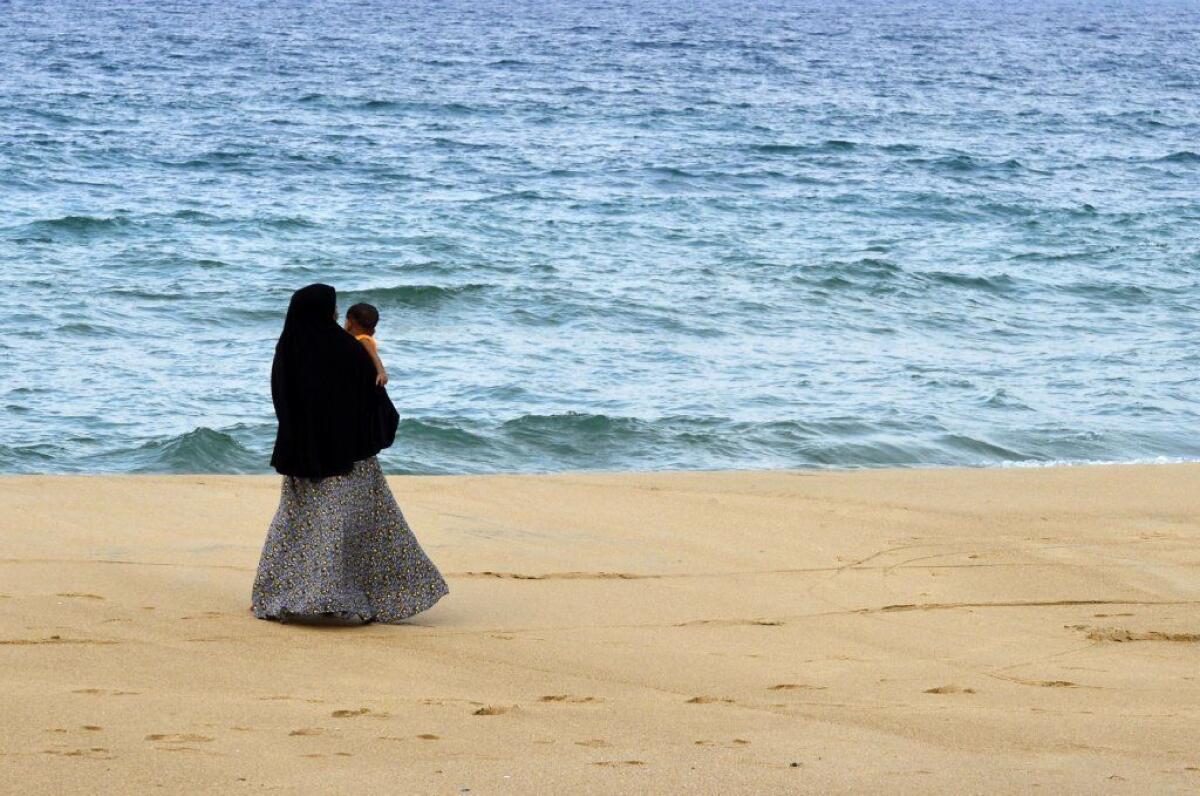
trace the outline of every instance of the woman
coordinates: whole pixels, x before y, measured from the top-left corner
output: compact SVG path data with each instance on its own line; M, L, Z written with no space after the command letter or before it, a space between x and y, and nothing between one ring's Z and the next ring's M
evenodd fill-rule
M252 591L252 610L257 618L330 624L396 623L432 606L449 591L443 578L419 545L390 491L375 455L394 440L398 417L385 389L376 385L376 370L365 348L337 324L335 289L316 283L293 293L273 362L271 384L278 429L271 465L284 476L280 504L268 533Z

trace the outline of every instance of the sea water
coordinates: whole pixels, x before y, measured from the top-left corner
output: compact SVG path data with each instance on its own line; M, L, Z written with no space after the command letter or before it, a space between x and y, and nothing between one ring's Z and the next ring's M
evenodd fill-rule
M976 465L1200 458L1200 7L1194 2L793 2L540 0L536 2L104 2L0 2L0 472L266 471L274 430L268 369L290 292L316 280L336 286L342 307L365 300L380 307L379 345L402 422L384 465L393 472Z

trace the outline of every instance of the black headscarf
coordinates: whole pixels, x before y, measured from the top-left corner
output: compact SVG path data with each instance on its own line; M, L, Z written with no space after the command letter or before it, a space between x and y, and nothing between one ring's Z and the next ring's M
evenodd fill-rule
M371 457L392 444L399 418L384 388L376 386L374 363L364 347L336 323L336 289L324 284L312 284L293 293L282 332L276 346L271 377L272 399L279 424L271 464L281 474L315 479L349 473L354 462Z

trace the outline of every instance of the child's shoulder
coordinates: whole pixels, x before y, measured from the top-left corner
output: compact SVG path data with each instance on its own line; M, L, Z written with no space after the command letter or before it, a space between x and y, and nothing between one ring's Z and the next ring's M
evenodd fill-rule
M377 346L376 342L373 336L368 334L361 334L355 336L358 341L371 350L376 350Z

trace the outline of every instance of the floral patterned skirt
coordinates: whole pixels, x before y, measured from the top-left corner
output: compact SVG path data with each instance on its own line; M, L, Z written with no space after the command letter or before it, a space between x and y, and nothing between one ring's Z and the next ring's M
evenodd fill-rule
M375 456L355 463L349 474L315 480L284 476L280 504L267 535L252 591L252 610L259 619L345 623L375 621L394 624L425 610L449 592L446 582L416 540L389 488Z

